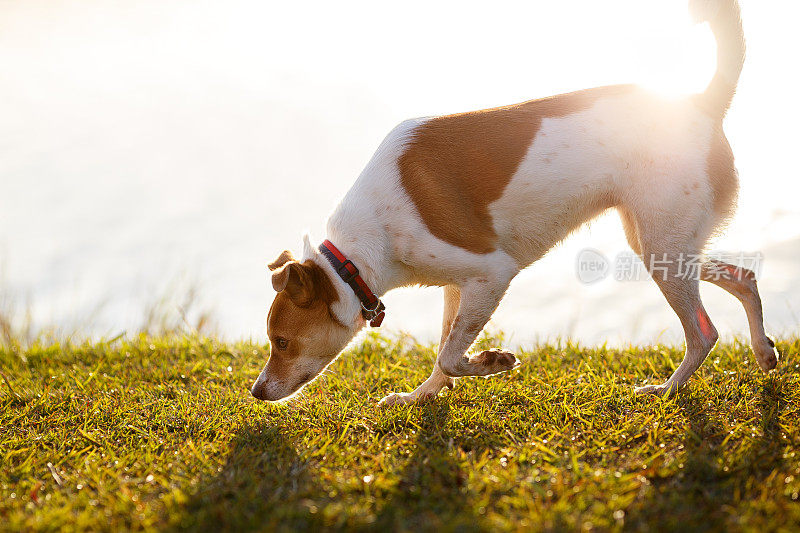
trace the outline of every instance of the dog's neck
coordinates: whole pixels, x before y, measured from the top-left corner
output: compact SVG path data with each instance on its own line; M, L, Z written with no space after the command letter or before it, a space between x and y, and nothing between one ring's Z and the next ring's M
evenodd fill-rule
M397 280L390 248L385 232L381 230L377 220L371 221L361 219L354 223L334 224L329 223L327 237L342 253L349 260L357 267L362 278L375 295L380 297L390 290L401 285Z
M328 221L326 238L349 260L357 267L362 278L373 293L380 298L388 291L402 285L402 267L393 258L390 243L385 229L373 210L360 205L353 209L346 209L341 205ZM340 300L331 308L341 321L361 320L361 303L349 285L342 279L324 256L318 254L317 259L325 268L339 292Z
M407 134L395 132L386 137L356 181L328 220L326 237L358 268L362 278L376 296L381 297L389 290L414 283L412 269L396 257L396 245L392 242L393 220L387 214L391 207L397 212L403 203L392 191L395 177L392 173L398 156L403 149ZM335 278L334 282L346 299L338 310L349 305L347 313L357 309L360 317L360 303L352 290L330 267ZM409 123L406 130L414 125Z

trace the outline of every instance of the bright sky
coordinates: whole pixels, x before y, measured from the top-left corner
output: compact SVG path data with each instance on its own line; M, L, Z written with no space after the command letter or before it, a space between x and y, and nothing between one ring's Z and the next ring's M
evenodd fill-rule
M233 335L262 335L265 309L271 297L263 265L285 247L297 248L302 230L320 240L327 216L392 126L405 118L485 108L597 85L636 82L671 93L702 90L714 72L714 43L707 26L691 25L685 2L628 0L536 2L301 2L150 0L135 2L0 0L0 260L10 290L33 298L38 320L62 322L72 315L87 316L102 308L99 329L117 330L132 326L148 294L180 271L203 282L225 331ZM754 250L798 236L800 179L795 162L797 111L794 54L800 47L796 26L800 3L742 1L749 56L726 128L736 154L743 184L739 213L721 247ZM546 261L571 262L580 246L593 243L612 255L625 247L617 221L605 218ZM394 325L428 336L431 316L397 321ZM395 304L420 302L402 293ZM788 282L800 278L796 271L779 275Z

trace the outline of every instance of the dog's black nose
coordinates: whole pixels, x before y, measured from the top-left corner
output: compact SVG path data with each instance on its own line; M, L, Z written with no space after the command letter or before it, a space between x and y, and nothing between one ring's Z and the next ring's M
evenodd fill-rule
M252 396L260 400L266 400L266 392L263 387L259 387L253 386L250 390Z

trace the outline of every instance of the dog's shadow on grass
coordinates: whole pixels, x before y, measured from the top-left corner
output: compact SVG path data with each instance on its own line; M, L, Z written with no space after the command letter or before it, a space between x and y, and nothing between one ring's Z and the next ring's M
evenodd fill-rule
M333 466L323 475L319 466L330 459L302 457L303 447L293 441L294 429L277 426L245 425L231 442L225 464L216 472L193 487L191 497L180 506L180 512L169 518L174 528L208 531L257 530L305 531L349 529L381 531L394 530L433 530L440 526L448 530L479 531L491 529L482 522L480 511L467 485L467 474L457 460L462 446L472 449L488 448L491 444L469 441L461 442L448 425L450 407L447 402L433 402L415 407L409 416L387 417L377 433L406 435L413 431L413 441L394 448L385 472L376 472L375 476L386 476L388 483L367 485L351 466L343 467L339 476ZM353 504L362 507L357 514L348 512ZM353 491L355 483L363 488Z
M256 424L248 424L241 429L231 443L225 465L207 480L200 481L194 489L191 498L183 503L180 515L169 518L174 528L207 531L273 530L318 530L324 523L313 503L319 491L310 462L299 456L294 445L279 427L266 427Z
M627 512L638 524L660 524L661 530L684 530L698 527L704 530L726 530L729 526L724 509L738 499L747 498L749 493L755 497L767 477L784 463L783 450L785 443L781 441L780 415L788 405L780 379L767 379L759 392L758 408L762 416L742 429L750 435L750 426L760 426L759 434L732 448L734 442L726 441L728 434L707 402L699 394L677 399L687 416L690 430L684 439L685 457L681 471L662 477L650 477L652 488L648 497L635 503Z
M459 463L457 456L463 443L457 434L448 427L450 404L444 401L427 403L415 408L414 416L407 422L395 422L395 431L399 429L396 424L407 424L409 429L416 430L416 440L412 453L402 467L392 475L400 481L387 495L372 525L375 530L384 531L398 530L417 531L437 530L482 531L491 529L484 522L475 495L469 490L467 474ZM482 445L468 441L468 447L474 450Z

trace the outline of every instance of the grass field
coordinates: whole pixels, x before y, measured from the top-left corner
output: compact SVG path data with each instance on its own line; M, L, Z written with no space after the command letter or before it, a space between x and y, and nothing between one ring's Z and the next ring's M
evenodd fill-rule
M167 338L139 338L103 343L0 348L0 462L0 530L78 530L159 529L241 530L350 529L425 531L521 529L548 530L799 530L800 520L800 340L778 342L782 358L777 369L765 377L740 342L718 346L686 389L675 400L633 396L632 385L666 377L681 359L681 350L662 346L619 350L547 344L519 355L524 365L507 375L460 381L454 390L425 405L379 408L376 402L390 391L409 391L426 377L434 360L434 347L371 336L345 353L325 375L289 404L269 405L251 399L247 389L265 362L268 347L249 343L226 344L210 339L177 335ZM501 341L487 338L480 342L491 347Z

